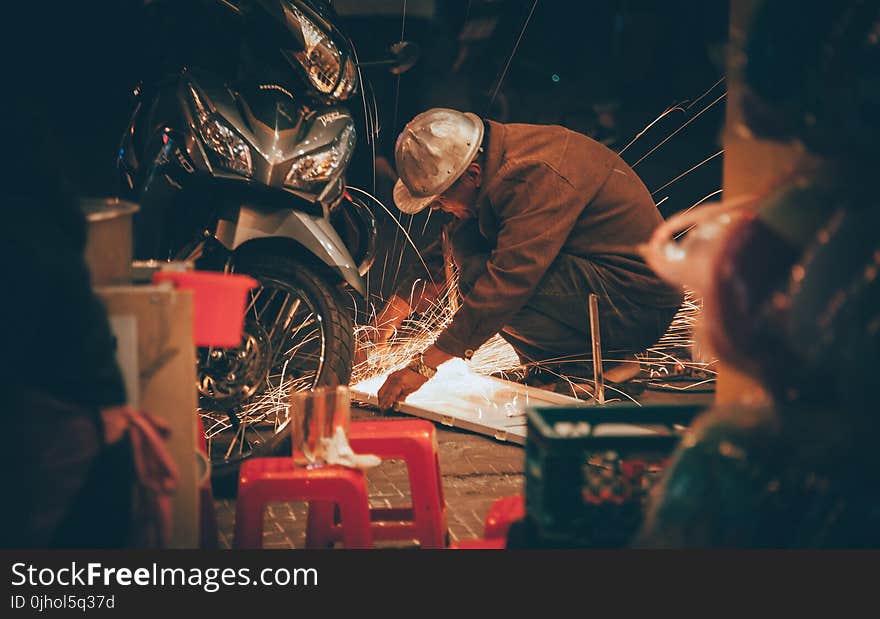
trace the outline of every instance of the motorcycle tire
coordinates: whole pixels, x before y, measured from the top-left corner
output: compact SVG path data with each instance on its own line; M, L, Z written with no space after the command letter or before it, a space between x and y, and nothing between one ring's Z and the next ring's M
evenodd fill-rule
M353 315L338 284L303 263L287 257L250 254L236 259L234 266L234 272L249 275L259 282L261 291L270 289L293 292L320 317L319 321L322 340L322 361L312 377L305 383L299 384L296 389L306 389L323 386L331 386L349 383L355 342ZM252 451L243 458L218 459L212 450L212 481L215 496L233 496L237 488L238 471L242 461L248 457L264 457L291 453L289 417L286 428L275 432L260 444L252 447ZM235 408L242 410L248 403L261 396L265 389L261 389L244 401L237 403ZM269 376L278 368L279 359L275 359L268 367ZM246 321L246 330L254 326Z

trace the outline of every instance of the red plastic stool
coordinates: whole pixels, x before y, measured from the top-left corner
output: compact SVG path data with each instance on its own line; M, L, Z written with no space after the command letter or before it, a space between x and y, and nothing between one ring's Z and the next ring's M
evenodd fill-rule
M341 537L346 548L371 548L372 544L370 517L365 478L362 471L336 466L330 466L311 469L295 467L291 457L253 458L245 461L240 468L236 512L234 548L258 548L262 547L263 515L266 504L275 501L291 501L298 500L310 502L310 521L315 506L325 504L329 501L339 506L341 518Z
M498 498L492 505L486 517L484 531L484 539L506 539L508 530L512 522L525 518L525 508L524 497L520 495Z
M426 420L374 420L350 422L349 442L355 453L374 454L382 458L397 458L405 460L408 470L412 505L407 508L374 508L370 510L373 540L417 539L421 548L443 548L448 544L447 527L447 515L439 464L439 453L434 425ZM307 530L307 547L329 547L340 537L333 504L313 504L309 511Z

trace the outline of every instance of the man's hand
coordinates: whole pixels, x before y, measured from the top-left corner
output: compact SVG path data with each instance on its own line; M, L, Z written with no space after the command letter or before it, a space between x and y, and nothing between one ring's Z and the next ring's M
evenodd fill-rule
M392 409L396 403L403 401L409 395L421 388L428 380L428 379L412 369L404 368L389 375L385 382L378 392L379 409L384 410Z
M405 400L407 396L421 388L429 380L415 371L407 367L391 374L379 390L378 394L380 410L392 409L395 403ZM453 357L433 345L424 350L423 359L428 367L436 368Z

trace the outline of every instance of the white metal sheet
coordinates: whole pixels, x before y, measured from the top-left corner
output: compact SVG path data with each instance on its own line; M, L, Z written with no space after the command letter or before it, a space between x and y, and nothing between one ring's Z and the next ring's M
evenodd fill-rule
M398 405L396 410L446 425L490 436L500 441L507 441L521 445L525 443L526 431L525 408L532 406L590 406L590 403L567 396L490 377L476 375L470 371L464 361L455 359L442 365L438 370L438 374L404 402ZM376 395L386 376L379 376L352 386L352 398L376 406L378 403Z

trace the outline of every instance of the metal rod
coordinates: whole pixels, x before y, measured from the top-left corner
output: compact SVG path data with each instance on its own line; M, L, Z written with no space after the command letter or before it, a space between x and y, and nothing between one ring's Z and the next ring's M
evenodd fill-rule
M601 353L601 343L599 323L598 302L598 295L592 292L589 296L589 310L590 328L592 344L592 357L595 389L594 396L600 406L605 404L603 367Z

